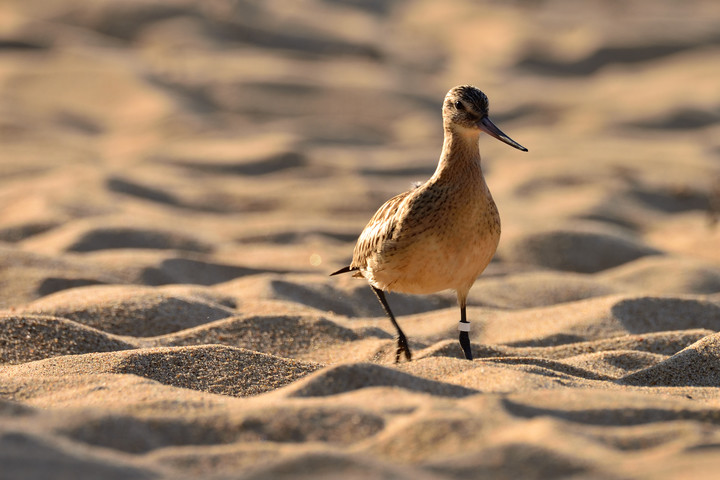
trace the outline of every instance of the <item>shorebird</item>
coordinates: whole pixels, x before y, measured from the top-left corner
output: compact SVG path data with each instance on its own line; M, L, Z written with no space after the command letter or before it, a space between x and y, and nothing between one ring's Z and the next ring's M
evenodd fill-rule
M365 277L398 333L395 363L399 362L402 352L409 362L412 356L406 337L395 318L385 297L384 291L416 294L428 294L450 289L455 291L460 309L459 339L465 358L472 361L472 353L469 338L470 324L466 317L466 302L470 288L490 262L496 251L501 233L500 216L483 176L478 144L481 131L523 152L528 150L503 133L488 117L488 98L481 90L469 85L453 87L444 98L442 113L444 132L444 142L437 168L429 179L415 188L392 198L379 208L360 235L355 247L351 264L330 275L353 272L355 277Z

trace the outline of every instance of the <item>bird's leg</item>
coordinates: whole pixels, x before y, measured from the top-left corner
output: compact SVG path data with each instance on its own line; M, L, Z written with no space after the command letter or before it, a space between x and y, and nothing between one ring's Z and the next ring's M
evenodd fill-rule
M397 349L396 352L395 363L399 363L401 353L404 352L407 360L411 361L412 357L405 334L404 334L391 311L386 299L383 291L371 285L371 287L383 307L384 310L394 326L398 333Z
M471 346L469 338L470 324L467 320L466 315L466 306L464 301L460 304L461 314L461 319L458 328L460 331L459 337L459 341L464 353L466 360L473 360Z

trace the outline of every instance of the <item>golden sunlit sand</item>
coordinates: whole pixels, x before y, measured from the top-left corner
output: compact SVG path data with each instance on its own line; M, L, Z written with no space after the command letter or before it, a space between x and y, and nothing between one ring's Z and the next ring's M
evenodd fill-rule
M33 0L0 4L0 477L15 479L80 478L328 478L468 479L473 478L714 478L720 466L720 227L714 225L720 185L719 8L715 1L602 3L354 2L349 1L239 2ZM413 361L395 364L396 333L364 280L327 275L349 264L358 233L384 201L433 175L442 143L441 100L450 87L473 83L488 94L492 119L530 151L522 154L482 134L483 171L504 224L497 253L466 299L473 361L466 361L457 340L458 306L453 292L416 296L388 293L388 300L413 352Z

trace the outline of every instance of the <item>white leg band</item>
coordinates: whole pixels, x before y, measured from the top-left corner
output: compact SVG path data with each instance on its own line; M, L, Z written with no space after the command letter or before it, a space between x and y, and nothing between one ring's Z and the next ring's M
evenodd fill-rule
M458 326L458 330L462 332L469 332L470 330L470 323L468 322L459 322Z

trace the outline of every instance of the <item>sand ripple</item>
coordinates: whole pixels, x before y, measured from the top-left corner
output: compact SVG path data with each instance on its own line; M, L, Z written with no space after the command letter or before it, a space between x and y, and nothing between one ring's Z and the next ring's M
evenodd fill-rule
M169 385L207 392L238 396L258 394L292 382L318 369L319 365L294 361L242 349L216 345L188 347L163 347L108 353L92 353L83 355L58 357L14 366L10 371L23 376L32 375L55 376L105 373L134 374Z
M527 2L306 0L299 2L96 0L12 0L0 3L0 479L415 479L712 479L720 469L720 132L717 0L672 2ZM395 333L365 281L327 274L349 263L357 235L382 202L432 175L442 143L438 103L452 84L475 83L492 98L490 117L530 151L525 155L482 135L482 167L504 223L498 253L470 292L467 312L475 361L466 361L457 342L459 313L453 291L424 296L387 295L414 352L414 361L394 364Z
M123 287L89 287L63 291L34 302L27 307L25 313L51 315L68 319L116 334L140 336L150 336L163 334L228 317L235 313L232 309L201 298L180 295L162 294L149 290L128 289Z
M11 315L0 317L0 362L13 364L26 362L61 355L68 355L95 352L108 352L135 348L135 346L114 336L66 319L48 316L16 316Z

